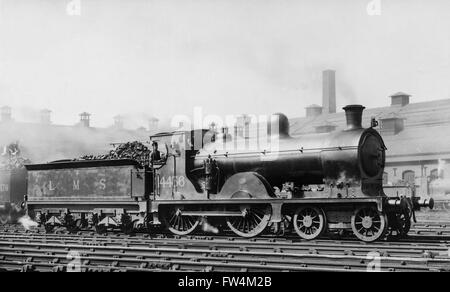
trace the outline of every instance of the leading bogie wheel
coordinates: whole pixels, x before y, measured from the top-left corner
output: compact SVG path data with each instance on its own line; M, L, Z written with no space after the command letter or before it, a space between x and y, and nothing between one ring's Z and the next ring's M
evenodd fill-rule
M235 216L226 218L226 222L228 226L236 235L247 238L254 237L262 233L268 225L271 217L272 211L271 206L259 206L246 205L238 207L243 216Z
M351 218L351 225L354 235L359 239L366 242L372 242L377 240L383 237L386 233L388 227L386 214L382 213L378 209L370 207L364 207L357 209Z
M309 206L305 206L297 209L295 213L292 221L296 232L302 239L311 240L316 238L321 235L325 231L326 223L326 217L322 209L315 207Z

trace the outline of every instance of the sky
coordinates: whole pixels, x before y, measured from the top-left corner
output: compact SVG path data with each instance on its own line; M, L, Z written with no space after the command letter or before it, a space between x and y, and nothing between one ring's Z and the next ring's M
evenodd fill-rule
M203 114L268 114L281 111L289 117L304 116L306 105L321 104L321 71L327 69L336 69L337 109L352 102L372 107L389 105L389 95L401 91L411 94L413 102L450 98L450 1L446 0L323 0L319 1L283 0L75 0L0 0L0 106L7 105L13 107L13 117L18 120L36 119L36 112L44 107L52 110L52 121L56 124L75 124L79 113L86 111L92 113L92 125L98 127L111 125L116 114L137 118L144 127L146 117L154 116L165 122L176 115L192 115L195 107L200 107Z

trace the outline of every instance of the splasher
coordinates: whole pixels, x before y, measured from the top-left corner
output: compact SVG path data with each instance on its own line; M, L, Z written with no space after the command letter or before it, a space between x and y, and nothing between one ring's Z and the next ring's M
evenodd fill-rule
M26 231L30 230L30 229L38 226L38 223L34 221L27 215L20 217L18 221L23 226Z

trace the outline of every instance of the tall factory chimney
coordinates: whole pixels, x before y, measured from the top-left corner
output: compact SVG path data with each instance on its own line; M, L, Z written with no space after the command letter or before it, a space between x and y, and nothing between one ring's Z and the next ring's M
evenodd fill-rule
M51 110L47 109L42 109L40 112L40 123L43 124L51 124Z
M335 75L335 71L333 70L326 70L324 71L323 72L322 102L323 110L323 114L337 113L336 112L336 98Z
M92 115L86 112L84 112L80 114L80 124L85 127L90 127L90 116Z
M1 122L5 122L13 120L12 119L12 112L10 107L8 106L4 106L0 108L0 116Z

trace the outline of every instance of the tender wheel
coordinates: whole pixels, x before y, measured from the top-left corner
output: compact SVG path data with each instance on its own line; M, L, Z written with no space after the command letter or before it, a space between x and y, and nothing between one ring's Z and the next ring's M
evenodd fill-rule
M96 225L95 228L97 233L100 234L105 234L107 231L107 227L105 225L101 224L102 225Z
M143 228L144 230L144 224L142 222L138 222L136 219L133 223L133 226L134 230L141 231Z
M121 225L121 229L124 234L129 234L133 233L134 229L134 225L133 222L126 222Z
M79 231L80 230L75 223L71 224L66 226L68 227L66 227L69 233L75 233Z
M322 209L314 207L305 206L298 209L296 211L293 218L293 222L294 228L296 232L302 239L311 240L316 238L322 234L325 229L326 221L324 213Z
M45 224L44 226L46 233L50 233L53 232L53 231L55 227L55 225L49 224Z
M165 217L166 224L170 232L171 232L177 235L187 235L191 233L196 229L200 222L200 218L196 216L186 216L182 214L182 207L175 207L170 209L167 213L167 217Z
M88 223L86 219L79 219L77 220L76 220L75 224L76 226L79 230L84 229L88 226Z
M357 210L354 214L351 219L351 225L353 232L357 238L363 241L367 242L371 242L376 240L384 236L387 229L387 219L386 215L380 212L376 209L368 207L364 207Z
M226 220L228 226L233 232L239 236L248 238L256 236L263 232L268 225L270 220L272 211L270 206L241 206L240 209L242 213L242 217L227 217Z
M79 220L74 220L74 219L71 215L67 215L65 218L66 222L66 229L71 233L75 233L79 231L79 228L77 226L77 221Z

